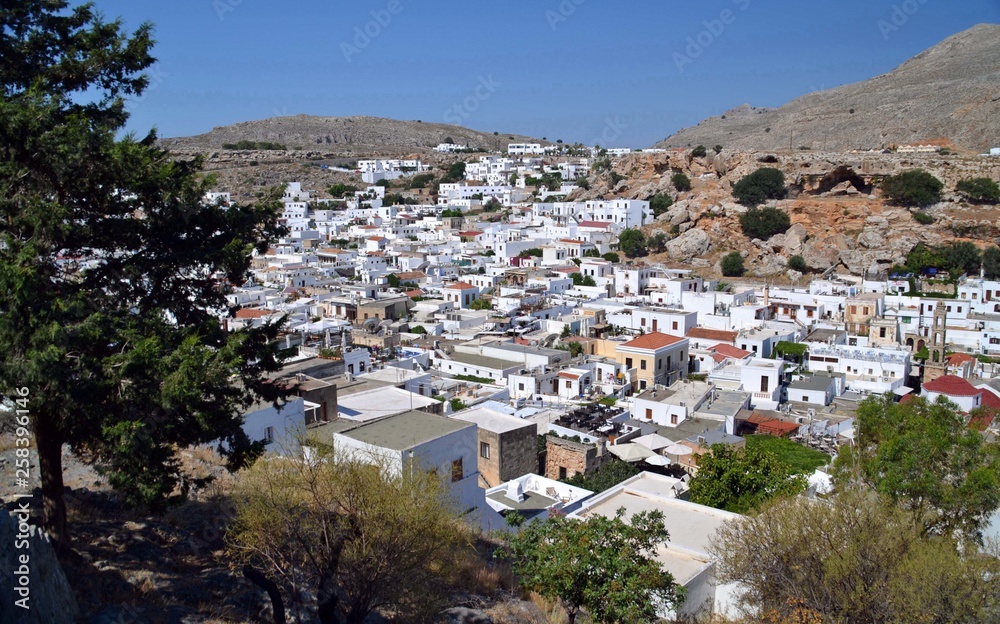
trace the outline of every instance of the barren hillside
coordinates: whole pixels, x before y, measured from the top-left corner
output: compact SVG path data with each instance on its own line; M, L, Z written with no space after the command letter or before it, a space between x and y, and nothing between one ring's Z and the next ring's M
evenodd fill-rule
M682 147L701 144L710 147L717 144L740 150L769 150L805 146L814 149L842 150L880 148L884 146L940 140L968 150L981 150L1000 145L1000 24L980 24L945 40L911 59L889 73L861 82L802 96L777 109L755 108L745 104L717 117L711 117L692 127L684 129L658 143L659 147Z

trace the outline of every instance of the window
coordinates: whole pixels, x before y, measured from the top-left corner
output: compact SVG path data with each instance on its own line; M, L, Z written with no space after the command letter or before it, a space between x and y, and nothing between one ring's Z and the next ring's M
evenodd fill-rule
M662 367L663 361L659 359L657 361L657 370L662 370Z
M675 414L671 414L671 424L674 425L678 424L678 416Z
M850 305L850 312L852 315L856 315L857 313L857 307L856 305L852 305L851 307Z
M646 325L646 319L643 317L641 317L640 320L640 326L643 327Z
M640 369L642 370L646 370L647 368L647 361L644 359L643 358L640 362Z
M651 419L652 417L652 409L650 408L646 408L645 413L646 420L647 419Z
M524 389L524 383L519 383L518 385L518 389L519 391L523 391Z
M672 324L672 330L677 330L678 328L678 323L677 321L673 321Z
M559 475L559 480L565 480L567 477L567 469L564 467L560 466L558 471Z
M881 338L885 338L886 336L886 329L885 327L881 327L879 331L879 337Z
M633 367L633 363L632 358L626 358L625 363L627 369L631 369Z
M452 462L451 470L453 483L462 480L464 477L463 462L462 458L458 458Z
M490 445L485 442L480 442L480 454L482 458L489 459L490 457Z
M761 377L760 388L760 392L767 392L769 388L769 378L767 377Z
M565 382L565 386L563 386L567 389L570 389L572 385L572 384L570 380L566 380Z
M265 427L264 432L264 441L267 443L272 443L274 440L275 432L274 427Z

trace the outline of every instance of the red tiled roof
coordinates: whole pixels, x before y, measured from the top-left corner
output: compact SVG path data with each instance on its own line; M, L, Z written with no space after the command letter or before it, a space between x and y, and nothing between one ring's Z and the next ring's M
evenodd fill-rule
M995 408L1000 409L1000 398L992 392L984 389L982 392L981 406L989 408Z
M583 221L578 224L579 227L592 228L606 229L613 224L611 222L597 221Z
M685 337L692 338L710 340L716 340L724 342L734 342L738 335L736 331L717 330L713 329L698 327L690 329L687 333Z
M237 311L236 318L241 319L250 319L263 318L274 314L274 310L269 310L248 308L244 308Z
M973 386L966 380L954 375L945 375L930 382L925 383L922 388L928 391L951 396L960 396L967 397L974 396L983 392Z
M462 231L457 234L461 237L475 237L484 233L481 231L470 230L468 231Z
M710 350L722 356L738 359L742 359L753 354L750 352L724 343L720 343L710 348Z
M585 244L585 242L581 240L575 239L559 239L559 242L570 244L579 245Z
M465 290L470 289L475 289L475 286L471 284L463 282L459 282L448 286L445 289Z
M640 336L623 344L618 346L637 349L656 350L679 342L685 339L658 332L653 332Z
M964 353L955 353L948 356L946 360L949 365L956 366L963 364L966 362L974 362L976 358L971 355Z
M406 295L411 298L418 296L422 296L424 293L424 291L420 289L416 289L414 290L410 290L405 292Z
M573 266L559 267L553 269L552 268L553 272L570 274L573 273L580 273L580 268L574 265Z
M556 375L560 378L572 380L576 380L580 378L580 375L575 374L564 371L560 372Z
M375 242L386 240L388 240L383 237L378 236L374 237L370 237L366 240L371 241L377 241Z

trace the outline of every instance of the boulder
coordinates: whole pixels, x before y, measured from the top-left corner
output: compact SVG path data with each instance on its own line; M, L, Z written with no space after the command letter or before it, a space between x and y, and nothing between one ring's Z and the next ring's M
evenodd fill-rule
M878 231L874 229L866 229L857 237L857 242L858 246L868 249L881 249L885 247L886 243L885 237Z
M832 267L838 262L840 251L836 246L827 241L811 240L803 245L801 253L805 261L808 268L819 271L824 271Z
M791 255L796 255L801 253L804 244L808 237L808 233L805 227L801 224L794 224L784 233L784 245L785 251Z
M666 244L666 251L673 260L688 261L695 257L703 255L708 251L711 245L711 239L708 233L701 229L697 228L688 231L673 239Z
M756 268L753 269L752 274L757 277L767 277L777 275L783 273L787 270L787 261L783 256L773 254L762 257Z
M763 246L767 249L774 251L779 251L785 248L786 244L786 238L784 234L780 233L774 235L766 241Z
M493 624L492 619L482 611L465 607L453 607L442 612L441 624Z

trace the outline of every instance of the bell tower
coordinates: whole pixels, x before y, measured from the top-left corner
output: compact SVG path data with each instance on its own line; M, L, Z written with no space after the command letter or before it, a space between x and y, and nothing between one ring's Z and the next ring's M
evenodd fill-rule
M946 353L946 308L944 302L939 301L935 306L928 348L929 354L924 366L924 373L923 382L927 383L947 374Z

